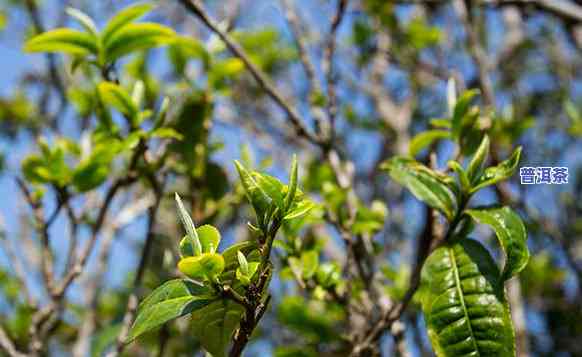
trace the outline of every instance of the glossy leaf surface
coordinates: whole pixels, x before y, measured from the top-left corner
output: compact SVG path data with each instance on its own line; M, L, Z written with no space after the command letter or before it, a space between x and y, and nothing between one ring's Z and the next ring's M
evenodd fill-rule
M144 333L157 327L170 320L190 313L207 305L216 300L210 289L201 286L189 281L180 279L175 279L165 283L153 291L141 304L138 311L137 317L130 331L127 343Z
M526 241L527 236L525 227L520 217L513 210L508 207L489 207L485 208L478 208L464 211L479 223L489 225L495 232L503 251L506 256L502 277L508 279L517 274L524 269L528 262L529 258L529 252Z
M382 168L387 171L391 178L400 184L408 188L415 197L432 207L444 213L446 217L451 218L453 214L455 206L455 200L454 195L447 184L440 175L423 165L411 159L402 157L396 157L383 164Z
M422 306L430 339L437 356L483 356L511 357L515 355L514 336L509 310L498 268L489 253L479 242L469 239L463 239L453 243L448 243L436 249L427 259L422 269L421 282Z

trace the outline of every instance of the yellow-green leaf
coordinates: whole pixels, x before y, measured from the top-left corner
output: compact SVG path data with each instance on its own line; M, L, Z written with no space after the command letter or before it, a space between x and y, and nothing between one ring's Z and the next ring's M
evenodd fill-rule
M104 43L105 58L106 62L112 62L121 57L134 52L164 45L171 43L174 39L175 33L171 28L155 23L132 23L126 25L120 29Z
M409 147L409 152L412 157L416 156L421 150L430 145L435 141L439 139L446 139L451 137L451 133L446 130L431 130L422 132L415 136L411 141Z
M28 52L62 52L77 55L97 54L98 48L96 40L93 36L87 33L67 28L58 28L35 36L27 41L24 46L24 50Z
M142 3L126 7L109 20L102 32L101 36L103 43L107 43L112 36L114 35L122 28L126 25L140 18L153 9L154 5L150 3Z
M214 277L222 273L225 267L225 263L224 259L220 254L212 253L204 253L197 256L182 258L178 263L178 269L183 273L190 278L198 280L212 279Z
M125 89L116 84L109 82L103 82L99 84L98 89L102 100L106 103L114 107L118 111L132 119L136 117L138 113L138 109Z

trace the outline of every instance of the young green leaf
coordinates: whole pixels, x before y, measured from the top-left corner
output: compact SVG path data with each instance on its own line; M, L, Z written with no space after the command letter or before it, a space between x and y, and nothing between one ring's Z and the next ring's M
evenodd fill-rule
M101 97L104 102L110 105L123 114L132 119L136 118L139 111L132 99L129 95L125 90L125 89L114 83L108 82L103 82L98 85L98 89Z
M430 125L436 128L450 129L452 125L451 120L446 118L437 118L435 119L431 119L430 121Z
M237 253L237 257L240 265L240 269L241 271L245 276L249 274L249 268L248 263L243 253L239 251Z
M510 158L500 163L499 165L487 168L484 172L479 178L476 182L476 185L472 188L471 193L473 193L484 187L494 184L498 182L506 179L512 176L516 169L519 162L522 149L521 147L518 147L513 153Z
M221 235L217 228L211 225L204 225L197 228L196 231L200 241L202 249L202 252L215 253L221 240Z
M293 204L289 210L283 218L283 220L290 220L302 217L310 211L315 207L315 203L308 199L301 199L293 203Z
M168 97L164 97L154 121L154 125L153 129L154 131L160 129L164 125L166 118L170 102L170 100Z
M179 215L184 228L190 240L191 245L195 255L200 255L202 252L202 247L193 222L189 214L186 210L178 193L175 193L175 199L177 206Z
M126 343L128 343L144 333L158 327L166 322L181 316L188 314L209 304L217 299L209 288L203 287L186 280L180 279L175 279L167 282L157 288L140 304L136 319L132 326Z
M447 218L451 219L455 210L455 197L447 182L443 180L442 176L425 166L409 158L401 157L395 157L386 162L382 165L382 169L387 171L391 178L400 184L406 186L416 198L426 203L430 206L442 212Z
M248 199L256 213L259 226L262 226L265 215L271 203L271 199L257 183L251 174L239 162L235 160L235 165L240 177L243 186Z
M285 185L275 177L265 174L254 171L255 172L250 173L260 189L268 196L270 201L273 202L280 211L283 212L285 208L284 206L285 194L284 196Z
M489 152L490 142L488 135L484 135L482 141L472 158L468 166L467 171L467 176L471 184L475 183L479 178L483 169L484 164L487 158Z
M83 28L89 33L96 38L99 36L97 26L89 16L83 12L75 8L67 7L65 11L68 15L76 19Z
M195 229L198 237L201 244L201 248L203 253L215 253L217 249L220 242L221 238L220 232L214 227L210 225L204 225ZM179 244L179 248L181 257L187 257L196 255L191 245L189 236L187 235L182 238Z
M447 103L449 114L452 118L454 112L454 108L455 108L457 102L456 85L454 78L450 77L447 81Z
M140 18L153 9L153 4L147 3L142 3L129 6L122 10L118 13L112 18L108 22L103 30L101 35L103 43L107 43L111 36L115 35L118 31L126 25Z
M197 280L206 280L204 279L212 280L217 276L222 273L225 267L225 263L224 259L220 254L214 253L202 253L200 255L182 258L178 263L178 269L189 278Z
M298 182L298 168L297 159L296 155L293 155L292 163L289 182L288 189L287 193L285 197L284 212L286 213L292 205L297 190Z
M421 150L430 145L435 141L439 139L447 139L451 137L450 131L444 130L429 130L420 133L413 137L409 145L409 154L413 157L417 155Z
M57 29L42 33L28 40L24 46L24 50L28 52L60 52L82 56L90 54L97 54L98 50L97 40L88 33L66 28Z
M49 183L52 179L52 175L46 166L45 161L37 155L32 155L27 157L22 161L21 168L25 178L32 183Z
M309 279L316 273L319 263L319 254L315 250L312 250L301 253L301 261L303 276L305 279Z
M324 263L319 265L318 269L315 276L318 283L325 288L329 288L335 286L339 281L341 277L341 272L337 264L333 263Z
M452 120L452 136L455 140L460 141L460 137L463 126L463 121L469 110L471 102L475 96L479 93L478 90L468 90L463 93L460 98L456 101L453 113Z
M421 275L421 293L422 307L427 325L429 338L438 357L475 356L515 357L514 334L510 314L498 268L487 250L478 241L463 238L453 242L448 243L434 250L424 263Z
M143 101L145 92L145 86L143 81L142 80L138 80L134 85L131 98L133 103L139 108L141 105Z
M239 291L239 292L244 293L237 283L236 272L240 267L240 263L238 259L238 252L241 252L245 257L249 266L249 272L251 276L254 274L253 269L253 263L260 263L261 256L254 241L246 241L244 242L238 243L231 246L222 252L225 262L225 268L220 277L220 281L231 286Z
M120 29L104 43L105 61L112 62L121 57L130 53L169 44L173 41L175 34L171 28L155 23L133 23L126 25Z
M494 230L506 257L505 265L503 270L502 277L504 280L508 279L517 274L524 269L528 262L529 258L529 252L526 241L527 235L525 227L520 217L512 210L508 207L486 207L467 210L465 212L479 223L489 225Z
M192 315L193 332L197 339L206 350L216 357L224 356L226 347L227 347L234 331L239 324L243 310L241 306L229 299L221 299L211 304L200 310L195 311ZM240 266L238 259L238 251L244 254L249 264L250 279L255 274L261 258L255 242L251 241L245 241L233 245L222 252L225 264L224 269L219 279L224 284L230 286L240 294L244 294L244 284L237 279L236 273Z
M471 187L470 184L467 174L463 168L458 162L454 161L450 161L449 160L448 165L457 175L459 179L459 181L464 192L469 192Z

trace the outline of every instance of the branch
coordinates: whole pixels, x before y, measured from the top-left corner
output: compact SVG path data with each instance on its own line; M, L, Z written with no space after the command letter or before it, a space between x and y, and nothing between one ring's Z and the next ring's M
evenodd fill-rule
M309 98L310 102L316 101L322 93L321 84L317 76L315 67L310 59L306 42L304 37L301 32L299 18L290 0L282 0L282 4L284 8L287 21L289 24L295 41L299 56L301 62L307 78ZM325 122L325 113L319 105L311 105L309 107L316 124L316 132L320 135L325 132L324 128Z
M335 84L336 84L334 72L334 56L336 48L336 39L337 31L344 17L348 2L348 0L338 0L336 12L332 20L327 40L327 44L324 50L323 62L322 66L326 77L327 91L328 96L327 107L328 114L330 118L331 128L333 131L335 119L337 114L337 100Z
M8 335L1 325L0 326L0 347L11 357L25 357L26 355L17 351L13 343L10 339Z
M287 115L298 135L315 144L319 144L319 139L314 135L304 126L303 121L299 113L283 97L271 82L267 75L252 62L245 50L233 40L229 34L220 29L219 25L210 17L197 0L179 0L187 10L197 17L213 32L222 40L233 54L241 60L259 85Z
M55 290L53 272L53 256L50 245L50 240L49 231L50 225L55 221L61 206L60 202L54 212L48 220L45 220L42 202L33 197L33 195L28 188L25 183L21 178L17 177L16 182L33 212L35 223L35 229L41 240L41 268L44 282L48 291L49 295L53 295Z
M145 242L133 284L133 291L128 300L125 314L123 320L121 331L117 338L115 349L106 356L110 357L115 357L121 354L125 346L125 342L137 311L138 303L137 291L143 278L152 246L154 241L155 235L154 231L160 204L163 197L163 183L158 182L154 175L149 172L148 179L153 189L155 196L154 204L149 208L148 213L147 232Z
M533 6L540 10L551 14L567 22L582 23L582 6L579 5L572 1L560 0L481 0L474 3L477 6L509 6L513 5L521 7ZM450 2L443 0L396 0L396 3L403 4L420 4L445 5Z

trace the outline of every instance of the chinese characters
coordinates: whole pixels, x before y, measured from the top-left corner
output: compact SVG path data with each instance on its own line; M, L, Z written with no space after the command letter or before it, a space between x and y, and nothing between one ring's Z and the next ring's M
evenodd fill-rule
M568 184L568 167L521 167L520 172L521 184Z

